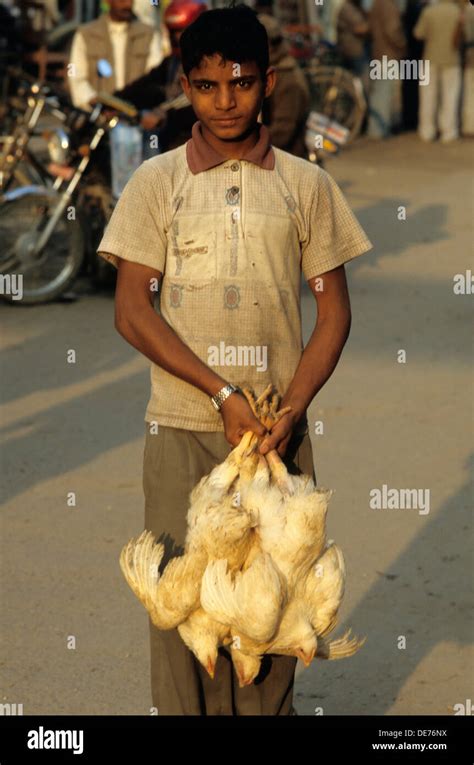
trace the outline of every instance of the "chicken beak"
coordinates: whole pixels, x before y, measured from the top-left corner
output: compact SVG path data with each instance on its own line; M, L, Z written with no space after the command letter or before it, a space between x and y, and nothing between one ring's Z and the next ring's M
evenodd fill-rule
M206 670L212 679L214 679L215 671L215 664L211 661L213 660L209 659L206 664L205 667Z
M314 658L316 650L317 649L313 649L310 653L307 653L301 649L298 649L296 652L297 656L302 660L306 667L308 667L311 663Z
M246 678L245 674L241 673L237 668L237 674L239 683L239 687L242 688L252 683L252 679L250 679Z

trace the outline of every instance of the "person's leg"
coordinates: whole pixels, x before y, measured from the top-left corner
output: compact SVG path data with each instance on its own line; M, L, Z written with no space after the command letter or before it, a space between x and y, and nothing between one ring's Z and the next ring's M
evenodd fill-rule
M448 142L457 139L459 135L458 118L459 100L461 85L461 69L459 66L442 68L441 76L441 96L440 119L441 141Z
M462 134L465 136L474 136L474 66L466 66L464 70L462 104Z
M435 139L436 135L436 126L435 119L437 110L438 92L438 72L437 67L431 64L430 69L429 82L425 85L419 85L419 112L418 133L420 138L425 141L431 141Z
M198 433L159 425L157 434L151 435L147 426L145 441L143 472L143 486L145 497L145 528L153 532L159 541L165 545L165 554L160 568L161 572L169 559L183 553L187 526L187 513L189 506L189 494L201 478L226 457L231 448L221 433ZM231 698L232 670L226 655L219 655L214 680L210 677L181 639L177 629L163 631L156 628L149 619L152 700L160 715L199 715L232 714Z
M372 81L372 87L370 95L368 131L368 136L372 138L384 138L389 136L391 131L391 117L392 105L393 83L391 80L381 78Z

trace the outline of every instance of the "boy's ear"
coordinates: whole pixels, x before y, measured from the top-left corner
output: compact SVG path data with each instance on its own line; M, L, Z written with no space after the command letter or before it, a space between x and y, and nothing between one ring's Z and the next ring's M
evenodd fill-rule
M271 66L266 70L266 78L264 94L265 99L273 92L276 82L277 75L275 67Z
M188 98L190 97L191 87L186 74L181 74L180 77L180 82L182 87L185 94Z

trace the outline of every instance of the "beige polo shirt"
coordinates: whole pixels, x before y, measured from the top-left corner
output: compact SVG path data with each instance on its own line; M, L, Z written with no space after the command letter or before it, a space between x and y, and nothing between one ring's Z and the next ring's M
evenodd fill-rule
M259 394L271 381L283 395L295 372L302 353L300 302L301 272L307 280L342 264L373 248L335 181L321 168L270 145L268 128L260 124L258 143L241 159L224 159L203 139L199 120L193 125L192 138L184 145L144 162L130 179L118 201L97 252L116 266L119 258L141 263L164 273L159 290L159 313L199 358L228 381L240 386L249 385ZM145 414L146 421L197 431L224 431L222 418L205 393L152 363L151 368L151 394Z

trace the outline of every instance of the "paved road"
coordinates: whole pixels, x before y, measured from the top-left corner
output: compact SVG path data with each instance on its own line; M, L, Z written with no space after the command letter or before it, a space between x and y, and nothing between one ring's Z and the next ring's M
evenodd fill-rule
M312 404L309 414L318 483L335 488L328 516L329 534L343 548L347 566L347 587L336 637L347 627L369 639L357 656L340 662L317 662L297 673L296 704L299 714L453 714L455 705L473 699L472 612L472 540L468 516L472 503L472 378L469 367L471 344L468 321L472 296L453 294L453 276L472 267L472 142L448 146L421 145L413 135L403 135L384 145L361 141L328 166L344 190L376 248L347 267L354 315L351 335L336 372ZM3 513L2 618L6 657L2 663L1 702L23 704L24 714L149 714L147 616L124 583L116 560L122 544L143 527L141 468L144 429L143 416L149 388L148 364L113 331L113 296L84 293L78 302L30 308L0 306L3 323L3 465L6 499ZM416 509L370 509L369 492L383 487L429 491L429 513ZM315 319L314 300L307 290L302 297L306 337ZM65 362L68 349L76 350L76 365ZM320 420L324 426L324 436L312 432ZM406 351L406 364L396 361L399 350ZM69 492L75 492L76 506L67 506ZM398 207L406 207L406 220L399 220Z

